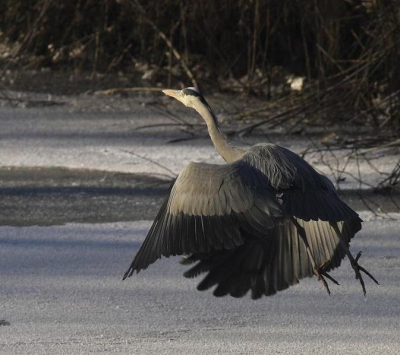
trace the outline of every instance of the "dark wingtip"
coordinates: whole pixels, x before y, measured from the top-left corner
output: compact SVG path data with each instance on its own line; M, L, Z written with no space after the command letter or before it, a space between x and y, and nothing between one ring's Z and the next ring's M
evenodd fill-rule
M127 271L125 273L122 279L122 280L126 280L125 279L132 276L135 270L136 270L137 273L139 273L140 269L139 270L133 266L131 265Z
M196 288L199 291L203 291L207 290L212 286L210 285L206 285L208 284L204 283L204 280L198 284Z
M131 276L132 275L131 270L132 269L128 269L128 271L126 271L122 279L123 280L127 279L126 278Z

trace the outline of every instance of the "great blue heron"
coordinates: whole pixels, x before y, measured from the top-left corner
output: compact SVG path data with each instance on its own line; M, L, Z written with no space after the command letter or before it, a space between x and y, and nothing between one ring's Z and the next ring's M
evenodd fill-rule
M370 273L357 263L361 253L354 258L349 250L350 239L361 229L361 221L357 213L340 200L331 181L317 172L303 159L289 150L273 144L258 144L245 151L233 146L220 130L217 118L200 92L196 88L191 87L181 90L163 90L165 94L196 110L205 120L212 141L216 149L227 164L221 165L191 162L179 175L171 187L169 195L163 204L146 238L126 273L124 278L146 268L162 256L184 255L183 264L196 264L184 273L184 277L193 278L202 273L208 273L198 286L197 290L205 290L216 285L214 296L230 295L234 297L242 297L250 290L253 299L274 294L298 283L300 279L316 275L330 295L326 279L338 284L327 272L339 266L343 258L347 255L365 294L365 287L361 271L378 283Z

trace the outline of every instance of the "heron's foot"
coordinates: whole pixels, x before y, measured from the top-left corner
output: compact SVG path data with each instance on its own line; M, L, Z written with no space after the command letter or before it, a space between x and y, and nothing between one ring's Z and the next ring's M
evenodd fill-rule
M364 296L366 295L366 291L364 281L362 277L361 272L365 273L368 276L377 284L379 285L379 283L374 277L371 273L370 273L364 268L358 264L358 260L359 260L362 254L361 250L353 260L350 259L352 268L354 269L356 275L356 279L358 279L359 280L363 290Z
M327 283L324 277L325 277L330 280L337 285L339 285L339 283L324 270L326 266L330 261L331 260L327 260L319 267L315 267L314 269L314 273L318 278L319 281L321 281L328 294L330 295L331 293Z

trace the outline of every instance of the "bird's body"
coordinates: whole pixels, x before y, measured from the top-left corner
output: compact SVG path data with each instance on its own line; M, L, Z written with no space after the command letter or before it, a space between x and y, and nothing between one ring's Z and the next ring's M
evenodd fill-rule
M317 275L329 292L324 276L337 283L327 272L338 266L347 253L365 292L360 270L366 272L351 255L349 251L350 240L361 228L361 220L357 213L340 200L331 181L317 172L303 159L289 150L273 144L258 144L245 151L232 146L219 129L217 119L201 94L194 87L179 91L165 90L166 94L174 97L188 106L196 109L206 121L210 136L217 150L228 164L221 165L191 162L179 175L171 187L169 195L162 206L143 244L134 259L124 278L147 267L162 256L184 255L183 264L195 264L185 273L185 277L195 277L202 273L208 273L198 286L199 291L215 286L214 295L221 296L229 294L235 297L241 297L251 290L252 298L256 299L264 295L271 295L299 282L302 278Z

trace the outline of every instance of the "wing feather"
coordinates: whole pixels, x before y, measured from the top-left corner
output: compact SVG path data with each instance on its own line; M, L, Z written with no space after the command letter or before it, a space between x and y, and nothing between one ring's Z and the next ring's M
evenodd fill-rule
M325 221L337 222L347 220L358 217L358 214L343 202L339 198L333 185L329 179L315 171L306 161L296 154L282 147L272 144L260 144L252 147L244 158L249 164L256 167L266 175L270 185L278 191L282 193L283 206L283 210L286 216L294 216L302 219L306 221L319 219Z
M232 164L222 165L215 165L200 163L190 163L181 173L171 188L169 196L157 216L142 246L136 255L125 277L146 268L156 260L162 256L197 253L213 249L218 250L222 249L231 250L244 243L242 227L239 220L243 220L250 235L254 232L260 237L266 235L266 230L274 228L274 219L281 215L280 204L276 198L276 191L270 187L266 178L262 173L244 161L238 161Z
M195 254L190 257L190 263L196 264L183 275L190 278L198 276L203 273L208 273L198 286L198 290L206 290L215 286L214 295L220 297L228 294L234 297L240 297L245 295L250 289L253 300L259 298L263 295L269 296L296 284L305 277L312 277L314 273L305 246L292 222L288 219L281 219L274 227L270 234L270 238L248 240L247 242L231 250L212 251L206 254ZM305 221L298 219L299 224L305 229L311 251L316 257L317 264L321 265L330 260L326 267L327 272L339 266L345 255L343 251L339 246L338 239L327 221ZM348 241L357 233L361 225L361 219L354 219L340 224L343 233Z

